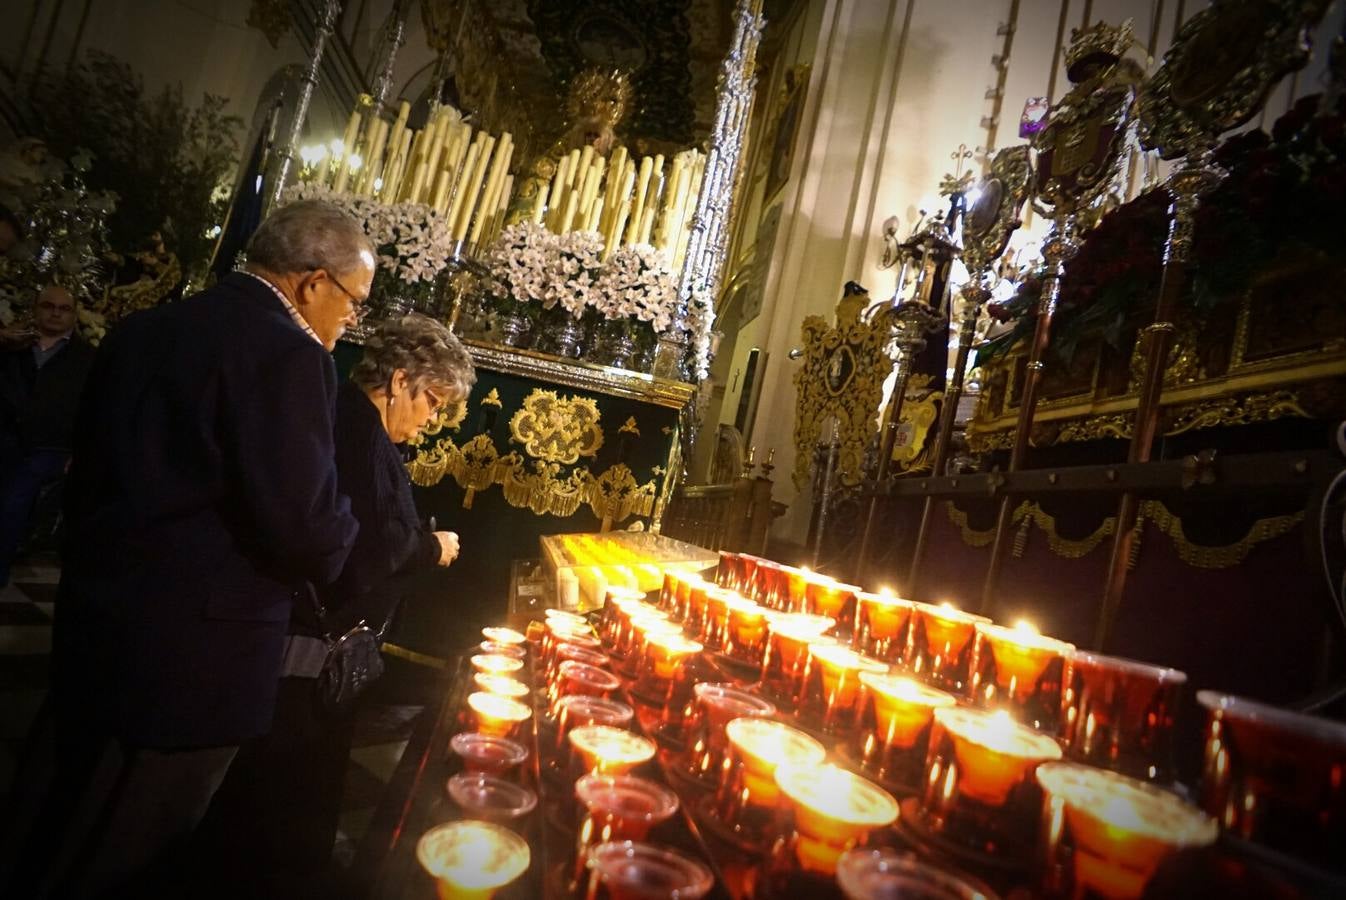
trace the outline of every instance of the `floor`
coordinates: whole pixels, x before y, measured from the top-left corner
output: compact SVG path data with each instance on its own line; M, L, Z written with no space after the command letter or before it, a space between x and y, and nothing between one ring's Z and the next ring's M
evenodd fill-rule
M40 707L47 687L52 619L60 570L49 560L33 560L13 566L11 583L0 591L0 815L4 815L5 800L28 727ZM333 858L340 864L348 864L400 759L421 706L380 701L377 697L359 712L345 786L342 820Z

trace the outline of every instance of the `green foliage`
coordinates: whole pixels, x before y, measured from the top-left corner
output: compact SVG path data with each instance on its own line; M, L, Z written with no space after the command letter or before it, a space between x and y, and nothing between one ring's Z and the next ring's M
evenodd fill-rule
M38 133L58 156L69 157L77 147L89 148L95 163L87 178L90 188L115 192L120 202L108 222L112 247L125 255L144 249L152 233L160 231L168 248L177 253L187 273L205 265L215 241L205 235L212 226L222 223L228 205L228 189L238 162L240 118L225 114L226 98L206 93L199 104L191 107L184 99L181 85L168 86L154 96L147 93L141 76L129 64L100 51L91 51L69 71L50 75L34 88L33 104L38 120Z

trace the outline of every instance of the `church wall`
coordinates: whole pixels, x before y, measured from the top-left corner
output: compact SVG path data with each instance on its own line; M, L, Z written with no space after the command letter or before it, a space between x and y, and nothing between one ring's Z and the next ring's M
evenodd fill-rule
M1160 59L1179 23L1207 5L1201 2L1096 0L810 0L801 21L816 30L808 99L796 142L790 180L783 193L783 217L766 275L762 315L739 334L723 372L731 389L753 345L768 351L770 360L752 429L752 442L761 452L775 448L777 469L776 499L789 503L789 513L776 523L779 537L801 541L806 533L811 499L791 484L795 393L788 351L799 342L799 325L808 314L830 317L845 280L859 280L876 300L891 297L896 273L879 269L882 222L892 214L901 218L900 233L908 233L920 208L939 209L938 182L955 168L950 154L959 146L996 149L1018 143L1019 115L1028 96L1047 96L1055 58L1054 100L1068 88L1063 63L1053 52L1064 6L1063 43L1084 22L1133 20L1138 39ZM1291 98L1318 91L1324 54L1320 53L1299 77L1280 86L1269 99L1265 127L1288 108ZM1004 39L996 30L1015 17L998 121L988 129L998 74L991 57L1003 53ZM1340 30L1346 11L1338 7L1319 30L1316 43L1323 47ZM726 388L718 422L733 422L737 391ZM1046 225L1037 216L1020 240L1041 235Z

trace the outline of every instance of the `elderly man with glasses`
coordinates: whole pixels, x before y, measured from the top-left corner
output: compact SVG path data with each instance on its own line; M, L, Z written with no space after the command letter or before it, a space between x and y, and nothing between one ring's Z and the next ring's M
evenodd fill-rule
M329 351L360 315L374 275L375 251L358 222L328 203L305 201L282 208L262 223L249 245L246 268L199 295L129 317L108 336L94 363L77 426L67 494L67 538L53 640L53 687L46 721L54 728L56 774L29 834L17 843L23 863L6 896L158 896L165 877L208 806L240 744L270 729L290 611L307 584L327 584L338 578L359 528L337 486L333 438L337 375Z

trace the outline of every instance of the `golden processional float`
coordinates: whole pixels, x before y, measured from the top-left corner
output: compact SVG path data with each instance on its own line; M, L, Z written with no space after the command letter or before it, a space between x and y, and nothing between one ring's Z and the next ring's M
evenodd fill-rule
M1340 143L1342 66L1339 49L1326 93L1298 101L1272 129L1233 132L1256 116L1273 86L1308 60L1306 35L1324 11L1321 3L1217 4L1186 22L1159 68L1149 77L1124 55L1132 42L1129 24L1076 31L1066 57L1072 84L1031 144L995 153L981 182L946 178L951 213L923 224L895 248L907 286L888 304L843 296L834 321L805 320L798 357L795 485L813 491L815 510L805 561L848 582L888 584L914 600L951 601L989 616L1024 615L1080 646L1162 661L1248 691L1274 684L1278 701L1302 700L1328 681L1338 614L1322 586L1324 559L1317 526L1329 484L1342 466L1328 436L1346 414L1346 311L1338 292L1346 262L1334 235L1343 219L1336 186L1346 174ZM1005 249L1027 203L1050 224L1039 265L1016 272ZM1124 203L1116 186L1127 156L1145 151L1175 162L1167 179ZM922 388L930 373L908 363L920 343L957 347L942 394ZM966 267L967 279L956 293L945 283L952 258Z
M632 87L622 72L588 69L569 81L565 121L555 141L542 134L507 81L480 3L427 3L421 8L432 47L442 55L434 77L441 81L452 55L459 92L475 113L468 121L452 106L434 102L419 124L409 102L390 99L388 78L356 104L339 139L298 152L296 129L281 154L297 174L275 199L324 198L361 219L378 247L379 263L371 298L374 314L337 352L348 366L377 319L417 311L444 318L464 340L476 363L478 382L463 407L447 412L416 440L409 470L423 511L442 527L473 535L473 552L457 562L454 576L488 596L505 596L512 561L537 556L539 536L640 526L658 532L696 422L694 402L711 360L715 311L756 82L756 51L763 25L760 0L743 0L734 7L733 34L719 74L715 120L708 144L668 154L636 155L616 138L633 101ZM305 86L311 94L325 41L319 33ZM385 41L390 60L401 41Z

